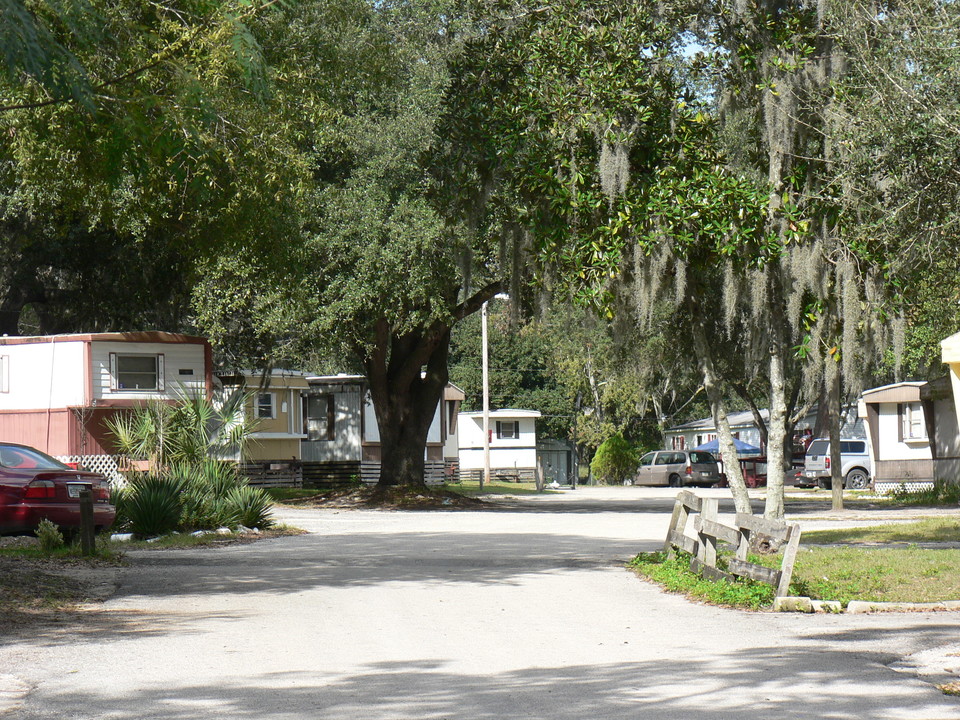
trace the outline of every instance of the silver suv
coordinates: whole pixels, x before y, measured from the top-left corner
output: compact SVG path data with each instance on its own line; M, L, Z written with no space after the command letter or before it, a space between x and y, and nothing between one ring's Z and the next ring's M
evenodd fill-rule
M840 439L841 459L841 474L844 479L844 487L848 489L864 489L870 485L872 473L872 462L868 452L866 439ZM828 439L815 439L809 446L805 454L804 471L801 480L808 486L818 485L821 489L831 488L830 444Z
M657 451L648 453L641 458L634 482L637 485L656 485L676 487L682 487L686 485L697 485L710 486L719 484L721 480L717 461L709 452L692 450L688 451Z

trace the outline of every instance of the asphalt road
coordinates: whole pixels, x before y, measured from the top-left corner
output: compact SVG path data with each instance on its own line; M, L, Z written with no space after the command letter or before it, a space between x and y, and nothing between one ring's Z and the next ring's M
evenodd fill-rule
M639 580L621 566L635 552L660 547L674 491L625 489L583 489L564 495L509 502L481 512L283 511L284 520L309 530L310 534L209 550L137 551L120 574L118 591L80 627L51 628L36 636L0 639L0 684L18 704L4 719L108 718L170 720L192 718L319 718L335 720L486 719L520 718L533 720L850 718L940 720L960 718L960 698L946 696L912 673L891 669L913 653L960 643L960 613L811 616L740 612L691 603Z

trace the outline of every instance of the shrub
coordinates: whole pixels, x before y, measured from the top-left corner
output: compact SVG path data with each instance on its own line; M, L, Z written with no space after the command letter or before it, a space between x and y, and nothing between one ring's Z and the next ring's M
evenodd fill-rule
M265 529L273 525L272 512L272 501L264 490L248 486L242 486L230 490L224 498L226 512L229 519L228 524L233 527L240 526L251 528Z
M130 531L141 537L157 536L179 529L183 507L184 481L169 475L145 474L134 479L120 496L122 514L128 521Z
M637 449L620 435L615 434L603 442L598 449L591 463L591 471L598 481L607 484L619 484L625 479L632 478L636 472L639 456Z
M39 543L40 549L45 552L50 552L64 546L65 540L57 525L48 519L44 518L39 524L36 533Z
M233 464L212 460L208 460L198 464L183 463L172 466L170 474L182 482L184 488L181 524L184 529L210 529L231 524L232 518L225 499L230 492L246 485Z

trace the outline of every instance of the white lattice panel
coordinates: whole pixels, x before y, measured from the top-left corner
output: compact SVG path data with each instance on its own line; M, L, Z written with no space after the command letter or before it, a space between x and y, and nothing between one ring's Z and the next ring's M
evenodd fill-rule
M68 456L57 456L57 459L65 463L75 463L80 467L84 468L90 471L99 473L105 476L112 484L119 485L125 485L126 479L119 471L119 456L99 455L70 455Z
M874 488L876 494L883 495L893 492L903 487L909 492L913 492L930 489L935 484L931 481L897 482L885 482L875 481Z

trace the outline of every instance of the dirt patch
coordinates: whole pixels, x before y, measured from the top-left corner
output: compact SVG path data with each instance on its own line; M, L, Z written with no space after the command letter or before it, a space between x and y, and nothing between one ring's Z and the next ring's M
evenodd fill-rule
M81 603L102 601L111 595L116 587L120 563L100 560L68 560L28 558L21 556L0 557L0 636L30 625L47 622L62 622L64 614L74 612Z
M438 509L445 510L468 509L474 510L482 507L486 504L479 499L467 497L445 489L426 487L413 488L409 487L393 487L383 488L375 486L322 491L308 497L286 500L283 504L301 507L353 508L376 508L390 510L429 510Z

